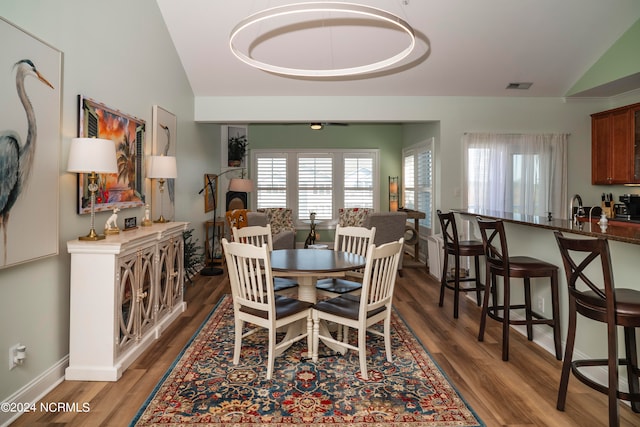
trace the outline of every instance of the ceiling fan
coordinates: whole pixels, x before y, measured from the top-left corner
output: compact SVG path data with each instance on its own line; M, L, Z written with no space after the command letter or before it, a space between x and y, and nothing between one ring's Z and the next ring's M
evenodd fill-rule
M324 128L326 126L348 126L348 123L332 122L314 122L309 124L310 128L313 130L320 130Z
M326 126L349 126L349 124L348 123L338 122L312 122L308 123L309 127L313 130L321 130ZM306 123L296 122L293 122L289 123L278 123L281 125L303 125Z

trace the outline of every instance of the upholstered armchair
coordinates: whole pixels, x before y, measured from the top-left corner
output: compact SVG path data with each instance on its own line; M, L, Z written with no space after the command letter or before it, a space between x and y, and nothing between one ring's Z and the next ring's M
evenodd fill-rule
M247 213L248 226L265 226L269 223L272 231L273 245L273 249L291 249L295 248L295 228L293 222L292 210L287 208L267 208L260 209L256 212L251 211Z
M374 244L377 246L390 242L397 241L402 237L404 237L407 227L407 216L406 212L371 212L366 217L363 225L367 228L376 227L376 232L374 240ZM402 275L403 256L401 256L399 261L398 268L400 275Z
M407 216L406 212L374 212L374 210L369 208L339 208L339 224L342 226L362 226L368 228L376 227L376 231L374 243L377 246L393 241L397 241L405 235ZM403 258L401 255L398 267L401 275Z

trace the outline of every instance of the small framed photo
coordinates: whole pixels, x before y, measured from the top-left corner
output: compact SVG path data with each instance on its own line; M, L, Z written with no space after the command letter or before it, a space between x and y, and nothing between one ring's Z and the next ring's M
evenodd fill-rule
M135 217L128 217L130 218L125 218L124 223L124 229L125 231L134 229L138 228L137 225L137 218Z

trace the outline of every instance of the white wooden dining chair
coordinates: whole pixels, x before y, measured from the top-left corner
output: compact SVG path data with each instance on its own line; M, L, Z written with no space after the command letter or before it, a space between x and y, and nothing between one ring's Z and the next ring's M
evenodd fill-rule
M255 246L247 243L229 242L224 237L222 243L226 259L233 299L235 326L235 334L233 364L238 365L240 358L243 338L257 332L261 327L268 330L268 346L267 379L271 379L274 366L274 359L295 342L307 338L307 352L312 355L312 303L274 294L269 251L267 246ZM276 342L276 330L304 319L307 321L306 333L302 332L298 335ZM257 327L244 331L245 323L249 323Z
M369 247L374 241L376 230L375 226L370 229L364 227L354 226L343 226L337 225L335 233L334 250L342 251L352 253L366 257ZM348 271L345 278L336 277L317 280L316 289L318 294L326 296L333 297L348 293L358 294L362 287L362 282L363 270Z
M273 250L273 239L270 224L265 225L267 226L249 226L240 228L232 227L233 240L237 242L250 244L256 246L260 246L267 245L270 252ZM281 294L290 295L292 290L299 286L298 282L294 279L274 276L273 280L275 293Z
M372 244L368 250L366 266L363 275L362 293L358 296L350 294L343 295L327 300L316 303L313 312L314 325L313 330L313 352L312 359L317 362L319 340L334 343L344 348L343 355L349 349L358 351L361 375L364 380L369 379L366 364L366 336L367 332L384 337L384 342L387 361L392 362L390 327L393 293L397 275L397 270L399 259L402 254L404 239L400 238L397 242L392 242L376 247ZM345 331L342 340L335 339L329 332L323 335L320 331L319 322L323 320L336 323L346 329L353 328L357 330L357 341L356 345L348 343L348 335ZM384 322L383 332L370 327L380 322Z

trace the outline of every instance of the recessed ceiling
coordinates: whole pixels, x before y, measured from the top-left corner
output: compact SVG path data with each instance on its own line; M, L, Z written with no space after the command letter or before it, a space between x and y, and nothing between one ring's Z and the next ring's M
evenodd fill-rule
M229 34L237 23L252 13L291 2L272 0L156 0L196 97L219 96L369 96L503 96L562 97L640 16L640 0L482 0L351 0L358 3L383 9L402 18L414 28L418 41L414 54L403 63L389 71L363 76L340 78L306 78L281 76L250 67L236 58L229 49ZM314 49L325 52L325 58L336 61L343 57L356 64L369 61L381 52L393 52L397 47L395 37L361 37L364 30L356 25L342 25L333 29L286 36L260 44L258 52L263 57L290 62L301 50ZM529 90L508 90L509 82L534 82ZM629 84L604 87L595 93L611 96L613 90L628 89ZM342 50L350 40L358 43L349 51ZM268 28L254 28L256 40ZM325 20L328 24L333 17L327 16Z

